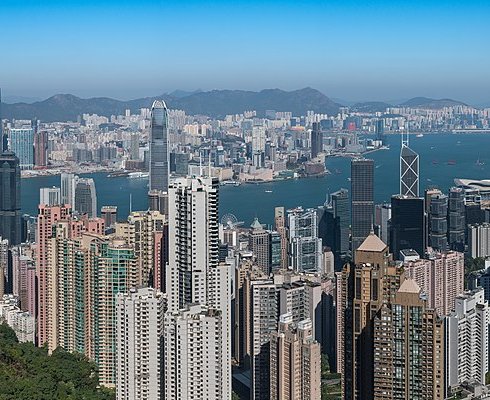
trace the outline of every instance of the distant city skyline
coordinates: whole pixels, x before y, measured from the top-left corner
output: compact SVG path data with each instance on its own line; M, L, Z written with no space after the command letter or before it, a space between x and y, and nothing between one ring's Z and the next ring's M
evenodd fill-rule
M5 0L1 5L2 53L9 56L0 67L0 84L6 96L45 98L57 93L70 93L84 98L102 96L124 99L158 95L178 89L185 90L239 89L256 90L267 88L296 89L307 86L317 88L330 97L351 101L405 99L417 96L452 98L476 105L488 105L490 54L484 51L490 30L486 20L490 10L489 2L474 0L463 3L455 1L413 1L409 5L399 1L376 0L369 2L350 0L286 2L271 1L229 2L217 1L203 3L195 1L167 4L157 1L70 1L50 0L42 2Z

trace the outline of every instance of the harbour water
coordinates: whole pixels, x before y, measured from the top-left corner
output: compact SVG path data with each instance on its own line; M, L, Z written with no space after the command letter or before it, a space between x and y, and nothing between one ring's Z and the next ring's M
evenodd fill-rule
M327 159L326 164L331 174L318 178L309 178L258 184L243 184L239 186L220 186L220 214L232 213L248 226L256 216L262 223L273 224L274 207L279 206L290 208L298 206L315 207L324 203L328 194L342 188L350 189L350 158L332 157ZM478 134L433 134L420 137L411 136L410 146L420 155L420 185L421 193L427 187L438 187L445 191L453 185L453 178L490 179L490 135ZM106 173L96 173L89 176L94 178L97 192L98 208L104 205L118 205L118 219L125 219L129 211L130 193L132 197L132 210L142 210L147 208L147 179L130 179L126 177L108 178ZM388 136L389 150L379 150L367 155L375 161L375 199L377 203L389 201L391 195L399 192L399 168L400 136ZM60 182L59 176L22 179L22 212L36 216L40 187L59 186Z

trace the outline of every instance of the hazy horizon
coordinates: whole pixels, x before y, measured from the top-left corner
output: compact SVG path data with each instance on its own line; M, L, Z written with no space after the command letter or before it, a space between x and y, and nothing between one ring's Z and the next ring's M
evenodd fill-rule
M490 28L486 20L490 14L490 2L481 0L457 1L416 0L407 4L401 1L375 0L368 2L349 0L311 1L239 1L231 3L217 0L208 2L191 1L168 4L154 0L103 0L68 0L24 1L4 0L0 8L0 23L2 27L2 54L6 58L0 65L0 83L5 97L46 98L58 93L69 93L82 97L110 97L120 99L131 99L182 90L240 89L257 91L266 88L280 88L287 91L310 86L331 97L354 101L385 101L415 97L450 98L477 105L490 103L490 53L486 51Z

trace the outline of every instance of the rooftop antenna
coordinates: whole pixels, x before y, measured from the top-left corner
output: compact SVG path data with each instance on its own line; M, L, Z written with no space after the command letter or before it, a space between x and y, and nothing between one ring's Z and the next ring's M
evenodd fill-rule
M211 177L211 153L209 153L208 158L208 177Z
M4 144L3 129L2 110L2 90L0 87L0 153L1 153L7 149L4 149Z
M132 194L130 191L129 198L129 212L132 213Z

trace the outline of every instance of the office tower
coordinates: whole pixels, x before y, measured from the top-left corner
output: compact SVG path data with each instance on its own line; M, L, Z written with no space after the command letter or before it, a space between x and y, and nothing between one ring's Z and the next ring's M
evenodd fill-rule
M168 111L165 102L161 100L157 100L152 104L151 116L150 153L149 182L149 190L168 191L170 169L169 168L169 148L168 125Z
M260 223L256 217L251 225L251 231L249 237L249 248L253 253L256 257L257 263L259 267L263 270L264 274L268 275L271 271L271 236L269 231L264 229L264 227Z
M90 249L91 266L90 277L91 286L90 315L90 324L92 328L89 357L95 361L98 366L99 380L102 385L115 388L116 378L116 323L117 319L116 308L116 298L119 293L125 293L137 285L137 271L138 265L137 258L134 253L134 248L123 239L106 237L101 240L94 241Z
M101 209L101 218L103 218L106 229L111 228L115 227L114 226L117 221L117 206L103 206Z
M166 289L166 269L168 265L169 255L169 237L168 222L166 221L163 227L163 230L155 232L153 240L154 242L153 269L152 274L152 279L150 279L150 286L160 290L165 293Z
M419 197L419 155L412 150L409 146L409 134L407 130L406 134L402 134L402 140L400 158L400 195L412 197Z
M20 192L21 180L19 164L19 160L13 152L4 152L0 157L0 236L9 241L10 245L18 245L21 241L21 194Z
M353 159L351 162L351 229L352 243L351 247L352 255L354 255L355 251L368 235L372 229L374 222L374 194L373 190L374 184L374 161L366 159Z
M388 399L434 399L443 400L445 392L444 381L444 323L437 315L434 310L429 309L420 294L420 289L412 279L405 279L397 291L393 300L383 304L374 317L373 329L374 359L373 367L374 371L374 392L372 397L366 397L367 392L359 392L359 398Z
M279 233L281 240L281 269L286 269L288 266L288 255L287 257L288 249L288 241L286 225L286 218L285 211L284 207L275 207L275 220L274 218L275 226L275 230Z
M7 141L5 136L4 135L4 131L2 113L2 91L0 87L0 156L3 152L7 151L8 146L7 145Z
M347 256L349 249L350 214L349 194L347 189L341 189L331 194L331 204L333 213L335 232L334 247L332 247L337 261L338 266Z
M251 381L251 400L265 400L270 399L270 335L277 331L278 305L278 295L276 285L270 280L253 280L250 286L250 335Z
M216 400L227 399L231 397L231 390L217 383L223 381L223 374L228 368L223 362L229 363L229 360L224 360L219 350L224 340L222 316L219 311L201 304L187 305L180 311L168 312L165 316L165 330L164 343L165 365L163 370L165 377L165 398L178 400L197 399L205 399Z
M449 192L449 210L448 214L449 228L449 247L454 250L460 251L464 251L465 239L465 229L466 225L465 218L465 209L464 205L465 199L465 194L464 189L457 187L452 187Z
M124 237L129 243L135 247L135 255L137 256L139 264L138 273L138 281L141 286L146 287L152 285L151 276L154 272L154 259L156 242L155 235L158 232L163 232L166 221L166 217L157 211L141 211L137 212L132 212L128 217L128 221L124 223L117 223L115 226L115 233L116 237Z
M344 267L337 283L338 287L337 321L341 321L337 334L340 338L337 351L340 356L339 367L342 372L342 386L345 399L374 399L374 389L373 385L374 373L374 358L373 345L374 341L373 318L376 313L384 303L394 298L394 293L403 280L403 273L401 269L390 265L391 260L388 247L375 234L370 234L358 248L355 256L356 264L346 264Z
M76 183L78 178L74 174L68 173L61 173L61 205L70 205L72 209L75 209L75 193Z
M378 235L383 242L388 243L390 242L389 233L389 222L391 219L391 203L385 203L383 204L379 204L375 206L375 223L378 228Z
M306 399L321 400L321 363L320 344L313 337L313 326L311 321L307 319L294 324L291 314L283 314L280 318L278 331L271 334L270 349L270 400L277 400L288 399L295 400Z
M48 132L44 131L35 131L34 138L34 165L39 168L46 167L48 163L47 148L48 150Z
M94 218L97 217L97 199L95 185L93 178L79 178L76 183L75 192L75 211L81 214L86 214L90 217Z
M221 360L221 368L219 377L209 382L209 391L213 388L225 398L231 397L231 374L230 361L231 357L230 306L231 301L230 294L231 279L229 266L219 262L218 182L216 178L177 178L169 187L169 240L168 244L169 262L166 274L166 291L168 298L168 308L171 313L177 313L188 305L198 303L218 312L222 326L219 347L217 353Z
M482 224L468 225L468 252L471 257L474 258L480 257L485 258L490 256L490 224L486 223Z
M448 216L448 197L440 192L431 191L430 193L426 191L426 201L431 203L425 207L428 209L429 246L436 250L442 251L446 251L448 247L448 243L447 239L448 235L448 226L447 222Z
M116 300L117 327L115 331L117 336L116 345L117 362L116 371L116 399L121 400L150 400L164 398L164 314L166 306L166 299L162 293L152 288L146 288L136 289L132 288L129 293L118 293Z
M139 134L135 133L134 132L131 136L130 141L130 158L133 160L139 160Z
M322 269L322 240L318 236L318 226L317 211L314 209L303 210L302 208L298 208L288 211L287 219L288 221L289 257L289 264L295 272L320 272Z
M275 273L281 269L282 257L282 238L280 234L276 231L269 231L270 239L270 269L272 273Z
M420 256L424 255L426 247L426 232L424 200L423 198L410 197L402 195L392 196L391 203L391 208L392 216L391 221L390 244L390 249L396 259L399 259L401 250L408 249L414 249Z
M433 309L441 316L449 314L454 308L456 298L464 289L464 254L453 251L447 252L433 252L429 254L426 259L420 259L404 263L403 266L405 270L406 277L414 280L428 299L428 306Z
M168 192L166 192L155 190L153 190L148 193L149 210L154 211L158 211L162 214L168 216Z
M462 293L456 299L455 309L445 320L446 342L446 368L447 372L446 379L448 389L465 382L475 381L481 385L485 385L485 376L489 369L489 339L490 309L488 303L485 299L483 287Z
M52 206L40 205L37 224L36 241L37 239L36 263L38 287L37 295L38 295L37 333L38 345L41 346L52 343L53 321L53 313L55 309L55 303L57 282L53 280L52 271L52 266L50 250L51 246L52 228L57 221L67 219L71 212L70 206Z
M311 136L311 158L313 158L317 157L319 153L323 152L323 135L321 129L320 123L316 122L315 121L312 125Z
M40 188L40 199L39 204L50 206L60 205L61 203L61 193L60 188L54 186L50 188Z
M19 160L19 165L21 170L29 170L33 168L34 164L34 130L29 128L30 129L21 128L23 129L10 129L9 133L10 139L10 150L15 153Z

